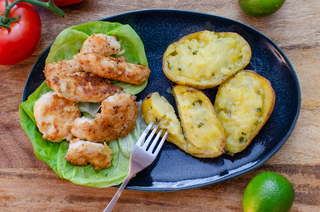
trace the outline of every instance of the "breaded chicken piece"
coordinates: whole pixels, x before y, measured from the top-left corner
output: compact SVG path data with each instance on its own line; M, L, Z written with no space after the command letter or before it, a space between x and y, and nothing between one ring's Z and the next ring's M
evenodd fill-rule
M46 65L44 72L46 78L46 82L48 86L52 88L59 96L75 102L101 102L108 97L118 92L122 92L123 88L112 84L109 80L94 74L80 71L81 70L78 62L74 60L63 60L56 63L51 63Z
M79 61L81 68L86 72L90 72L98 75L104 78L107 78L112 80L116 80L132 84L139 85L143 83L150 75L150 69L145 66L127 62L124 56L118 58L110 57L106 57L100 54L94 53L89 53L87 54L78 54L75 59Z
M96 168L95 169L95 170L99 170L103 168L106 168L110 167L112 158L112 151L107 144L95 143L88 141L84 141L77 138L70 141L69 147L65 160L69 161L72 165L79 166L85 166L89 163Z
M84 54L91 53L97 53L102 55L107 56L115 54L120 54L120 51L121 45L116 36L108 36L104 34L100 33L98 34L94 34L87 38L83 44L83 45L80 50L80 53Z
M73 125L75 119L80 117L81 115L80 111L75 103L64 98L58 96L55 92L51 91L42 95L34 104L34 115L38 129L43 134L43 138L49 140L53 142L59 142L65 139L70 141L73 137L70 131Z
M67 60L65 59L57 62L51 63L46 64L45 69L44 71L43 71L46 78L59 74L66 73L74 73L82 71L79 62L76 60Z
M72 128L71 133L76 137L82 139L88 140L92 142L106 142L112 140L116 138L122 138L126 136L129 132L133 131L136 123L136 119L139 108L138 104L135 101L135 97L131 96L131 94L125 93L120 93L109 97L102 102L101 113L96 114L95 119L91 119L84 117L76 119Z

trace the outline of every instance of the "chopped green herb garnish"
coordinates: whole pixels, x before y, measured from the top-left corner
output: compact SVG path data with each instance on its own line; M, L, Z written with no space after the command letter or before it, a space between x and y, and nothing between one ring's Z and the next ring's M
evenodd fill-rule
M202 104L202 100L199 100L195 101L191 104L194 106L198 103L201 105Z
M244 137L240 137L239 140L240 144L241 143L245 141L245 138Z
M178 69L179 71L183 71L182 70L179 66Z
M257 112L261 113L259 112L261 112L261 108L257 108Z
M242 135L246 135L246 133L245 132L241 132Z
M191 50L192 49L191 46L188 46L188 49Z
M198 128L200 128L205 124L201 122L198 124Z
M167 60L168 68L170 69L171 66L169 60Z
M191 54L195 55L199 52L197 51L195 51Z

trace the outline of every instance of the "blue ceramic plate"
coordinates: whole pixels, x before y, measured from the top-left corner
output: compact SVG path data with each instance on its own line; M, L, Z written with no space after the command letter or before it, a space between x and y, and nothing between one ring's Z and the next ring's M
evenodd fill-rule
M145 10L118 15L103 19L104 21L117 22L130 25L140 36L144 44L150 69L152 70L148 85L144 91L138 95L137 100L144 99L150 92L159 92L162 96L166 97L171 104L175 105L173 96L166 91L175 84L167 79L162 70L162 56L169 44L188 34L203 30L209 30L217 32L236 32L245 38L252 48L252 58L246 69L253 70L270 81L276 93L276 101L272 115L259 133L244 151L233 156L225 155L211 159L199 159L185 153L172 144L167 142L155 162L149 167L132 179L127 188L135 190L152 191L169 191L196 188L221 182L244 174L260 166L276 153L285 143L294 129L300 111L301 97L298 79L290 63L284 54L275 43L259 32L252 28L241 23L221 17L201 13L172 10ZM45 80L42 72L49 49L48 47L37 60L28 78L23 95L23 101ZM213 103L217 88L204 90Z

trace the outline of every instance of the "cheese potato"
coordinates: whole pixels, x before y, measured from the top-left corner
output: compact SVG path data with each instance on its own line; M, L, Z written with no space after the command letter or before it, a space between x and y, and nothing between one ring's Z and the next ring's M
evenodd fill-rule
M263 77L252 71L246 71L244 70L239 72L234 76L219 86L214 105L217 114L226 132L226 152L232 155L242 151L247 147L269 118L273 110L275 102L275 93L269 81Z
M148 125L152 120L156 124L158 124L160 129L168 131L168 134L166 140L171 142L175 144L180 148L184 150L186 149L187 143L182 130L180 122L177 117L174 109L172 105L163 97L157 92L148 95L143 101L141 107L142 112L142 116Z
M186 138L191 145L187 150L197 157L216 157L221 155L224 151L226 135L223 127L216 115L214 108L210 100L202 91L192 88L185 86L178 85L173 87L173 94L176 102L181 123Z
M188 117L183 117L182 127L173 107L165 98L159 95L159 93L151 93L142 103L142 115L147 124L153 121L158 124L160 129L168 131L168 135L166 140L171 142L186 152L194 156L204 158L210 158L219 156L224 152L225 140L225 132L214 112L213 107L209 99L200 91L190 88L191 90L190 95L186 94L185 96L189 96L186 100L180 101L184 98L184 94L180 93L182 88L176 86L174 89L177 101L179 100L178 108L180 104L183 107L181 111L183 113L190 108L190 113ZM185 107L185 103L188 106L190 102L191 108ZM190 121L190 127L186 122Z
M163 56L163 70L166 76L172 81L178 84L190 86L199 89L205 89L214 87L222 83L238 71L246 67L250 61L252 52L250 46L243 37L236 33L228 32L222 32L218 33L210 31L201 31L196 33L190 34L169 45Z

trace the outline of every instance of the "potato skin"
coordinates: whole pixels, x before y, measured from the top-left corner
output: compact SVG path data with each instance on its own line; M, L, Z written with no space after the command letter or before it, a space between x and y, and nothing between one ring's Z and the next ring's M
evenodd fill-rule
M164 73L170 80L180 85L185 85L200 89L205 89L214 87L222 83L234 74L248 65L252 54L250 46L243 37L236 33L228 32L223 32L217 33L205 30L184 36L180 40L169 45L163 56L163 64L162 64Z
M167 130L169 133L166 140L176 145L181 149L186 152L196 157L209 158L216 157L220 155L224 152L225 140L225 133L223 128L219 121L218 121L221 126L221 137L217 144L215 142L213 138L209 143L205 143L200 147L195 145L184 136L189 134L185 132L185 129L183 130L180 122L176 115L175 111L171 104L163 97L161 97L158 92L149 94L143 101L142 104L142 116L148 125L152 121L158 124L160 129ZM212 112L214 112L214 110L209 111ZM212 109L213 109L213 106L211 105ZM198 122L197 125L198 128Z
M252 71L244 70L239 72L234 76L219 86L214 105L215 109L220 120L226 131L226 152L232 155L244 150L258 133L269 118L273 110L275 102L275 93L269 81L263 77Z

